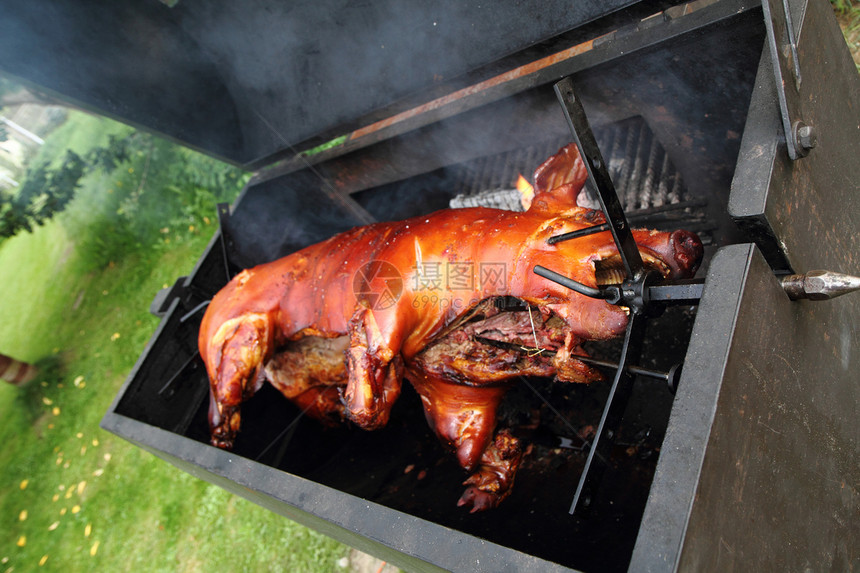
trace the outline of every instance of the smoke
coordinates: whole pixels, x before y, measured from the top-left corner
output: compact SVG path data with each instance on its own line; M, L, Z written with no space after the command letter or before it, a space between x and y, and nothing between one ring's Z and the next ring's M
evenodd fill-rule
M205 2L183 1L176 6L182 28L217 66L236 103L249 156L260 159L284 148L283 137L291 146L320 135L338 135L356 126L355 119L374 120L373 112L408 98L410 106L433 99L435 88L477 68L521 50L616 8L626 2L580 2L573 6L560 0L537 2L430 2L317 0L294 2L251 1L238 3L221 0Z
M430 100L453 88L441 87L469 72L534 45L630 3L626 1L507 0L470 2L379 0L375 1L313 0L282 2L271 0L184 0L174 3L83 0L74 3L46 0L37 3L6 2L0 20L0 69L86 107L91 106L110 116L169 135L194 147L242 164L255 163L305 141L342 133L383 116L373 114L397 103L410 107Z

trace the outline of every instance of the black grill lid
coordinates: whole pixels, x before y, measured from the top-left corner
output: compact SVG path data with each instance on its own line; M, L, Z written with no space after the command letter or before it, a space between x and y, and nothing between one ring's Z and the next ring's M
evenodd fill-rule
M119 119L153 130L238 164L256 164L304 142L336 134L338 128L410 96L427 92L457 77L637 2L629 0L456 0L380 0L356 2L333 0L276 1L174 0L135 2L92 0L70 3L60 0L6 3L0 21L0 70Z

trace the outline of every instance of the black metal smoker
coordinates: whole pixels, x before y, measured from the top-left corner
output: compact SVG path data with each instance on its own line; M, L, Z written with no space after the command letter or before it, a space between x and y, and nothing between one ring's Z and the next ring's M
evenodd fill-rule
M174 5L46 2L9 4L0 25L0 69L63 97L257 171L235 206L220 208L221 229L192 272L153 301L161 323L101 425L196 476L411 571L792 569L847 569L857 564L856 537L851 534L858 506L856 378L860 301L856 295L818 302L791 298L834 294L833 286L810 270L857 274L860 83L828 4L822 0L650 2L445 3L346 5L323 1L287 7L262 0L243 6L182 0ZM618 375L623 401L610 400L617 386L569 391L538 381L518 392L509 416L514 422L522 409L540 409L546 422L530 435L536 451L510 499L491 515L467 516L453 508L458 475L424 425L415 396L404 395L388 428L375 434L322 431L273 394L249 403L242 443L231 454L206 445L206 377L194 358L200 306L239 268L270 260L357 224L407 216L447 206L461 183L513 154L525 173L537 165L526 154L570 139L566 114L579 140L589 127L563 95L573 85L598 137L580 143L610 159L594 163L596 191L610 212L619 213L605 184L634 176L612 167L619 127L659 143L657 150L620 157L665 157L690 191L675 215L702 225L709 242L704 279L689 287L688 302L646 326L637 365L657 369L684 362L675 398L660 385ZM627 218L650 227L666 213L662 206L639 210L622 195ZM565 427L597 427L589 445L577 442ZM624 364L630 354L610 347L606 356ZM336 137L337 145L319 153L305 153ZM598 449L606 467L591 467Z

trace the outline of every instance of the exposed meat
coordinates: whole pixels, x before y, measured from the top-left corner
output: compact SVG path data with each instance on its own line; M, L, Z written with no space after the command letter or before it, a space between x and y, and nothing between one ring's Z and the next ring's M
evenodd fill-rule
M347 377L344 359L344 353L349 345L348 337L326 338L311 335L294 342L288 343L265 364L265 377L286 397L293 401L310 416L329 426L342 422L345 418L345 410L340 398L339 388L345 385Z
M426 216L356 228L279 260L241 272L210 303L200 329L199 346L211 380L210 422L213 445L231 448L240 426L240 406L267 380L315 418L331 424L344 417L365 430L385 426L405 376L421 397L427 419L440 439L454 450L461 466L470 474L460 503L475 511L494 507L509 494L522 455L518 441L507 429L496 430L496 410L506 391L522 376L553 376L561 382L591 382L600 375L577 359L583 341L618 336L627 325L626 309L580 295L532 273L534 265L545 265L589 286L597 286L595 262L602 261L601 275L609 277L617 251L608 231L549 246L548 237L602 223L603 214L576 206L575 200L586 178L575 146L567 146L536 170L534 200L525 214L484 208L444 210ZM670 233L643 230L632 233L646 265L668 277L680 278L694 275L703 251L696 235L682 231ZM545 353L497 347L493 340L553 351Z
M546 316L537 310L517 310L506 312L494 310L491 298L478 308L484 307L486 314L480 314L471 321L451 330L448 334L438 337L416 356L410 368L418 368L426 374L442 377L448 381L468 385L502 382L521 375L550 377L555 376L557 370L553 360L554 353L565 344L564 322L554 316ZM553 351L545 354L541 352L509 350L488 344L487 339L509 343L530 349L539 348ZM591 377L596 379L600 375L595 373Z

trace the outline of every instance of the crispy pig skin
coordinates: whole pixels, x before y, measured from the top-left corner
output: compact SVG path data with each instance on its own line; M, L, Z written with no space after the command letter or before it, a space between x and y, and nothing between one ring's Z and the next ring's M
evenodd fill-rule
M554 376L562 382L590 382L600 375L575 358L583 340L612 338L623 332L627 321L626 309L572 292L531 272L535 265L543 265L587 285L596 286L594 262L618 255L609 231L549 246L548 237L605 222L602 213L576 206L575 200L585 181L585 171L575 146L566 146L537 169L535 176L535 196L528 210L522 213L483 208L450 209L408 219L355 228L273 262L242 271L211 300L200 327L199 348L210 378L210 425L213 445L230 449L240 426L240 407L267 379L311 416L329 424L345 418L365 429L384 427L406 377L421 397L427 419L441 440L454 450L462 467L471 473L460 504L477 511L494 507L508 495L522 454L517 439L506 430L496 431L496 408L510 385L521 375ZM701 259L702 245L694 233L638 230L632 233L641 253L668 278L692 277ZM553 356L530 355L481 344L476 336L554 350ZM516 297L526 308L505 314L492 303Z

